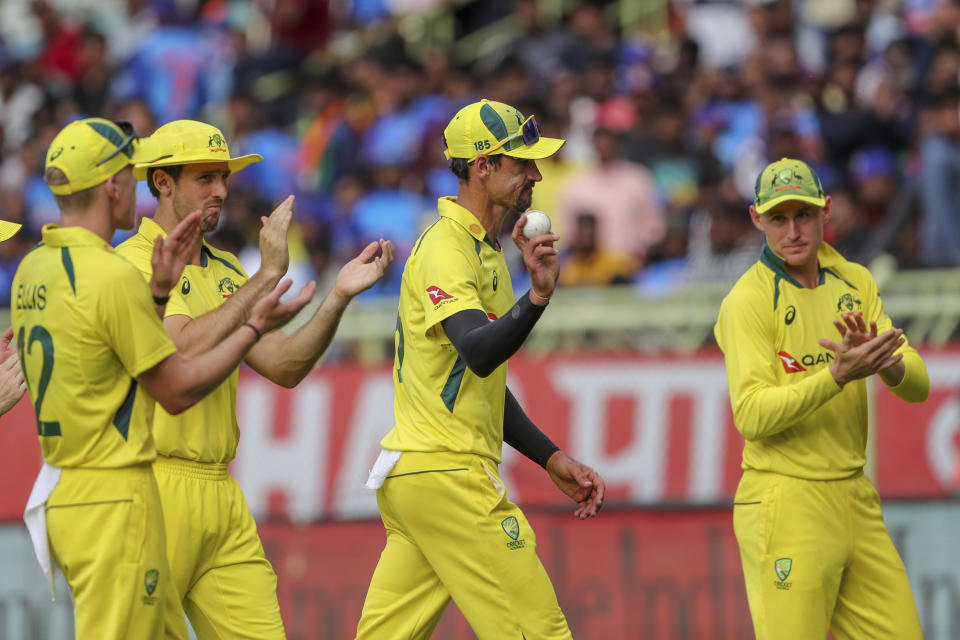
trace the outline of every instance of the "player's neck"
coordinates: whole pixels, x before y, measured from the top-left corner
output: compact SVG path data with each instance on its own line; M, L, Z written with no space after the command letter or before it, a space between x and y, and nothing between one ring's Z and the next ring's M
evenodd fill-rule
M479 195L469 190L460 189L457 199L457 204L473 213L485 230L489 238L495 241L504 218L508 210L495 204L488 198L484 197L485 193Z
M815 255L812 263L797 266L788 264L784 261L784 271L801 284L804 288L813 289L819 285L820 275L819 263Z
M162 201L158 206L153 218L154 222L164 230L165 234L169 235L176 227L180 221L177 217L173 207L166 202ZM202 233L190 251L190 264L201 264L201 251L203 243Z

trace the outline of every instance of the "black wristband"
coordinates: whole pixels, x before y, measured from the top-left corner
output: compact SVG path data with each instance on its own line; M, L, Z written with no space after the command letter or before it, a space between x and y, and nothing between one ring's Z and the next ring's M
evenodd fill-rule
M257 342L262 336L262 332L250 322L247 322L242 325L250 328L255 332Z
M166 305L169 300L170 296L169 295L163 296L159 296L153 295L153 300L156 306L162 306Z

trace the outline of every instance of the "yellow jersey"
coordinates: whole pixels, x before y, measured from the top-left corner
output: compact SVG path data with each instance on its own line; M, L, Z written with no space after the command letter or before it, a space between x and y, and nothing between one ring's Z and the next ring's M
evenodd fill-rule
M235 412L238 381L238 369L208 395L191 408L174 417L157 406L153 426L158 452L164 455L208 463L226 463L234 458L240 434ZM228 252L216 249L204 242L201 249L201 260L199 265L189 264L185 267L179 283L170 293L170 298L166 306L165 317L180 315L196 318L216 309L226 301L248 278L237 258ZM144 218L136 234L117 247L117 253L130 261L140 272L148 282L152 273L151 259L154 241L158 235L166 237L166 233L152 218Z
M493 320L508 312L515 302L510 278L502 252L493 243L475 216L452 198L441 198L438 205L440 218L421 235L404 267L395 336L394 391L395 427L380 441L383 447L390 450L427 452L442 451L479 454L500 462L503 436L503 422L507 367L505 362L486 378L481 378L470 371L444 332L441 322L456 313L468 309L480 309Z
M833 323L842 313L862 311L865 322L875 321L881 334L893 326L883 308L875 281L866 268L843 258L835 249L823 242L818 251L820 278L818 287L808 290L785 271L783 260L765 244L759 261L739 279L722 303L714 334L724 354L735 426L745 438L742 469L755 469L814 480L840 479L852 476L864 466L866 458L867 420L866 380L860 379L839 388L828 368L835 354L817 344L822 337L840 343L840 335ZM900 347L905 367L904 379L891 391L907 400L922 400L930 386L923 360L907 342Z
M42 228L42 241L22 259L12 282L11 320L31 401L35 408L43 456L47 463L58 467L117 468L150 462L157 456L150 426L156 403L145 391L139 389L135 378L176 352L175 346L155 313L149 289L134 269L97 235L82 227L59 227L50 223Z

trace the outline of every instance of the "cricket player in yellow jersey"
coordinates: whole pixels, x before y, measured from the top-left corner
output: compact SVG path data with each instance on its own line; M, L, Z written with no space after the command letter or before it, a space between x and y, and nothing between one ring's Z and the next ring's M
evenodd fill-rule
M564 140L542 138L535 120L502 103L484 100L462 108L444 130L445 153L459 182L458 196L439 199L439 219L422 234L404 268L397 324L394 375L396 425L381 442L383 449L367 483L374 489L388 538L368 590L356 637L364 639L428 639L450 599L454 599L479 639L522 638L538 640L572 637L548 577L536 553L536 536L520 509L508 499L498 471L504 441L544 467L560 489L578 503L577 517L596 516L602 502L605 487L597 472L569 458L530 421L506 386L507 360L518 349L544 311L555 288L559 270L554 233L527 238L522 233L527 218L523 214L511 233L532 279L532 288L516 300L497 235L507 211L524 212L529 208L534 184L542 178L535 161L557 152Z
M286 322L309 301L309 290L289 304L277 305L289 282L258 301L248 325L237 330L216 350L185 362L159 320L169 289L176 283L195 239L199 237L199 212L185 217L184 222L151 250L155 274L148 286L128 261L116 255L108 243L116 229L133 228L136 184L131 165L138 160L137 136L131 124L91 118L69 124L53 140L46 156L45 178L62 212L62 225L44 225L41 242L22 260L12 283L12 322L37 421L37 428L45 463L35 485L25 515L40 563L51 577L50 556L64 574L73 595L77 639L187 638L186 627L167 564L163 518L152 465L156 452L150 424L156 401L173 414L187 409L224 381L262 333Z
M286 637L276 594L277 579L258 537L256 525L237 482L228 474L227 465L234 458L240 434L236 413L237 371L203 401L178 416L157 409L153 424L159 455L154 465L167 527L167 545L174 582L199 640L248 638L262 640ZM159 205L153 218L143 219L139 231L116 250L135 265L145 279L151 278L150 249L155 239L171 232L190 211L201 209L201 232L211 231L216 227L230 174L262 159L257 154L232 158L221 132L209 124L181 119L160 127L148 140L149 157L134 169L138 178L145 178ZM287 230L292 219L292 195L266 218L260 234L261 267L249 280L235 255L213 248L199 236L190 248L190 261L166 308L164 324L179 349L192 354L206 353L247 321L253 302L276 285L288 267ZM382 240L372 243L340 270L334 286L311 319L289 337L280 331L264 336L244 359L254 370L277 384L292 388L309 373L332 339L341 316L351 298L379 281L393 257L393 243Z
M22 397L26 390L26 383L23 377L16 346L11 346L13 335L12 328L8 328L0 337L0 416L13 408ZM0 220L0 242L7 240L17 233L21 229L21 224Z
M875 374L894 394L911 403L925 400L930 384L924 363L884 311L875 281L865 267L848 261L823 240L823 226L830 220L832 204L814 171L802 161L784 158L767 166L757 179L750 218L766 239L759 261L740 278L723 302L714 334L724 354L735 425L744 437L743 475L735 496L734 522L756 636L759 640L824 639L830 630L837 640L921 640L921 627L905 569L884 525L877 492L863 472L868 425L866 379Z

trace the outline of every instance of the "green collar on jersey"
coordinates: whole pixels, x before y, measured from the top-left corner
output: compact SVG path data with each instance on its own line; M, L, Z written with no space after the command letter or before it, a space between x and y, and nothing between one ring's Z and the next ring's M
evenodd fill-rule
M784 259L778 255L764 242L760 258L760 262L767 266L775 274L774 287L774 309L777 308L779 296L779 286L780 280L785 280L798 288L805 288L802 284L786 272ZM834 268L842 263L846 262L842 255L826 242L822 242L818 250L818 256L819 276L818 285L824 284L827 273L844 282L855 290L856 286L840 276Z

